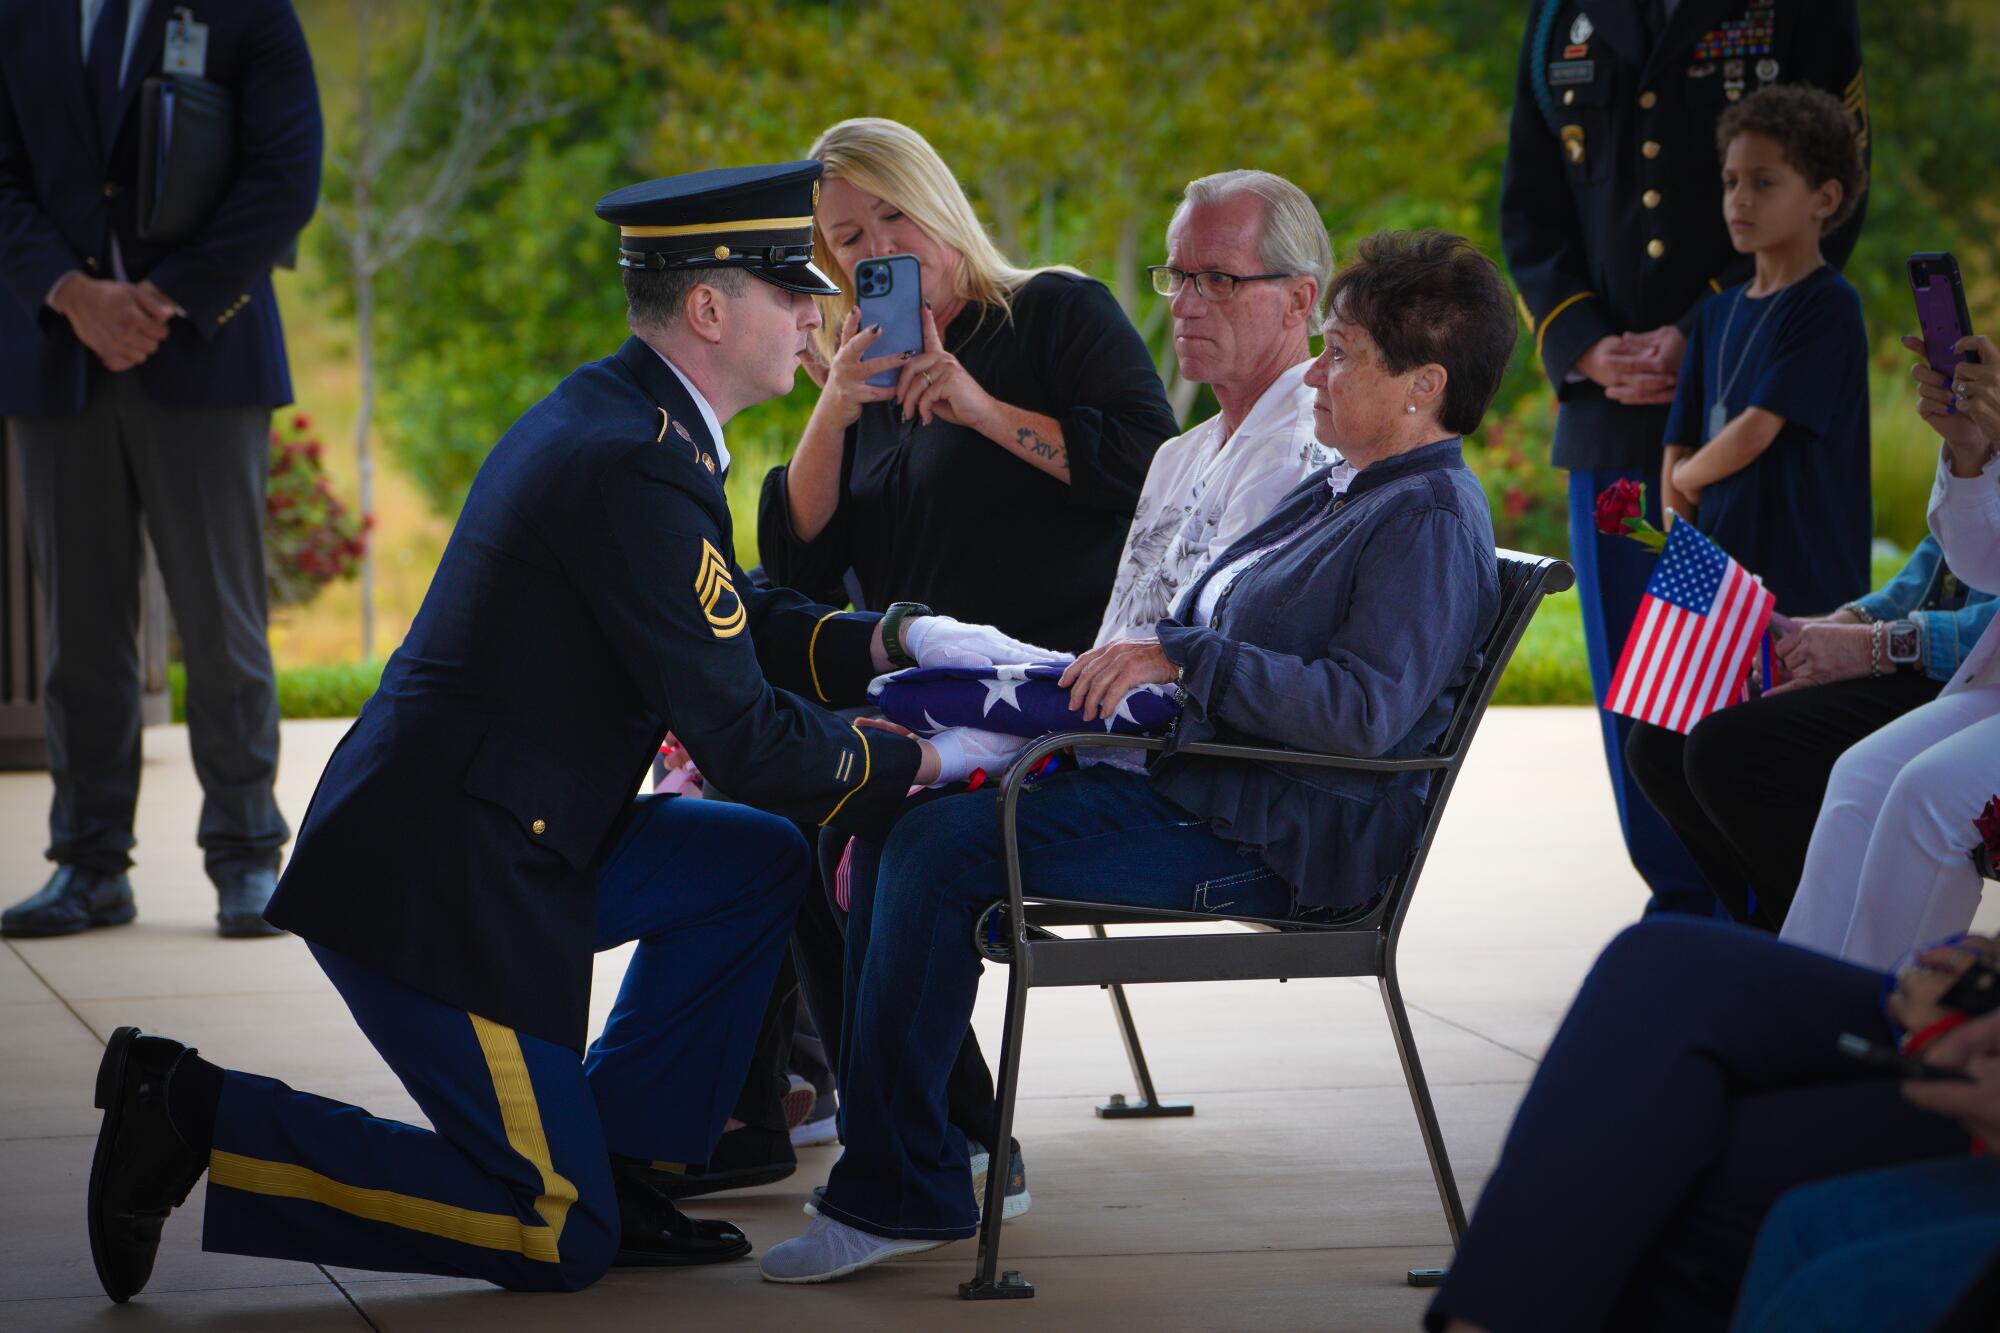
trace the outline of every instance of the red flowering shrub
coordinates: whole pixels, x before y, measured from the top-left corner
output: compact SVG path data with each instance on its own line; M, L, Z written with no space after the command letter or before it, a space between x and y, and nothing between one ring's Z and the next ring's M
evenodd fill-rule
M311 422L303 413L293 415L288 427L272 429L265 525L266 566L272 607L301 605L311 600L327 582L356 575L371 520L353 513L330 489L322 463L322 445L310 436Z
M1501 547L1560 558L1568 555L1566 475L1547 462L1553 419L1546 402L1529 401L1545 395L1526 395L1506 416L1489 415L1476 437L1466 440L1465 462L1480 479L1490 507L1496 540Z

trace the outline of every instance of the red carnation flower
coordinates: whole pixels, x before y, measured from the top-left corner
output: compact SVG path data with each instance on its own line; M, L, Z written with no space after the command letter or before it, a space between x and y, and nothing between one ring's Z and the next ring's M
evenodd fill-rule
M292 423L294 430L301 432L309 430L311 426L310 418L302 412L293 416Z
M1989 879L2000 879L2000 871L1996 871L1996 866L2000 866L2000 794L1988 800L1981 814L1974 818L1973 825L1980 837L1980 843L1973 849L1971 856L1983 877Z
M1644 511L1644 485L1626 477L1615 482L1597 497L1595 508L1596 527L1606 535L1621 536L1627 535L1626 521L1630 519L1642 519Z

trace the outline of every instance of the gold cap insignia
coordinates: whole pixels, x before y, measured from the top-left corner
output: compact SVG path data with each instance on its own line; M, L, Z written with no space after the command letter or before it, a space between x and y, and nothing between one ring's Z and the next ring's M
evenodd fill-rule
M718 260L725 260L730 257L732 252L727 245L719 245L714 248L713 255Z
M711 543L703 538L700 563L694 581L695 593L713 633L719 640L734 637L745 628L747 613L734 588L727 563Z

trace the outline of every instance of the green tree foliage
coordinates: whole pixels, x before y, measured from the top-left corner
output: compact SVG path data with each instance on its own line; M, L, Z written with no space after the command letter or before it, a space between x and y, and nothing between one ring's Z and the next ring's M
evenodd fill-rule
M1162 303L1144 289L1141 268L1162 256L1164 225L1187 178L1235 166L1259 166L1292 177L1321 205L1339 254L1378 227L1449 226L1499 255L1497 205L1512 77L1529 0L1276 0L1251 7L1121 0L1099 5L901 0L604 6L601 0L515 0L494 7L489 58L524 72L546 54L550 34L580 13L603 21L565 60L557 81L575 110L528 132L506 171L481 182L445 235L422 246L382 297L383 434L441 512L454 512L480 460L510 422L578 363L611 351L621 333L622 305L608 230L589 213L597 194L641 176L802 155L820 129L848 115L888 115L921 129L952 165L1004 251L1021 263L1073 263L1110 284L1172 373ZM1876 159L1870 216L1850 272L1883 352L1910 317L1901 259L1915 248L1958 252L1979 309L1992 310L1999 224L1992 143L2000 129L2000 83L1991 78L2000 21L1978 0L1905 0L1862 6ZM1524 343L1496 409L1510 470L1495 503L1545 517L1556 492L1513 465L1546 449L1532 439L1547 391ZM731 423L740 526L763 465L786 456L811 407L811 386ZM443 141L453 107L443 98L408 131Z

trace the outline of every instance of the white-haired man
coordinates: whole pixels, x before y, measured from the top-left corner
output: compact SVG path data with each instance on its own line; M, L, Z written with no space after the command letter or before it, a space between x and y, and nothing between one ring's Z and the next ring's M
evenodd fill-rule
M1168 263L1150 268L1156 290L1171 299L1173 344L1183 379L1211 386L1220 412L1160 446L1144 484L1096 642L1147 636L1216 555L1258 524L1292 487L1338 458L1314 440L1313 393L1303 380L1312 359L1307 337L1321 317L1320 300L1332 270L1332 246L1315 206L1299 187L1269 172L1236 170L1191 180L1167 230Z

